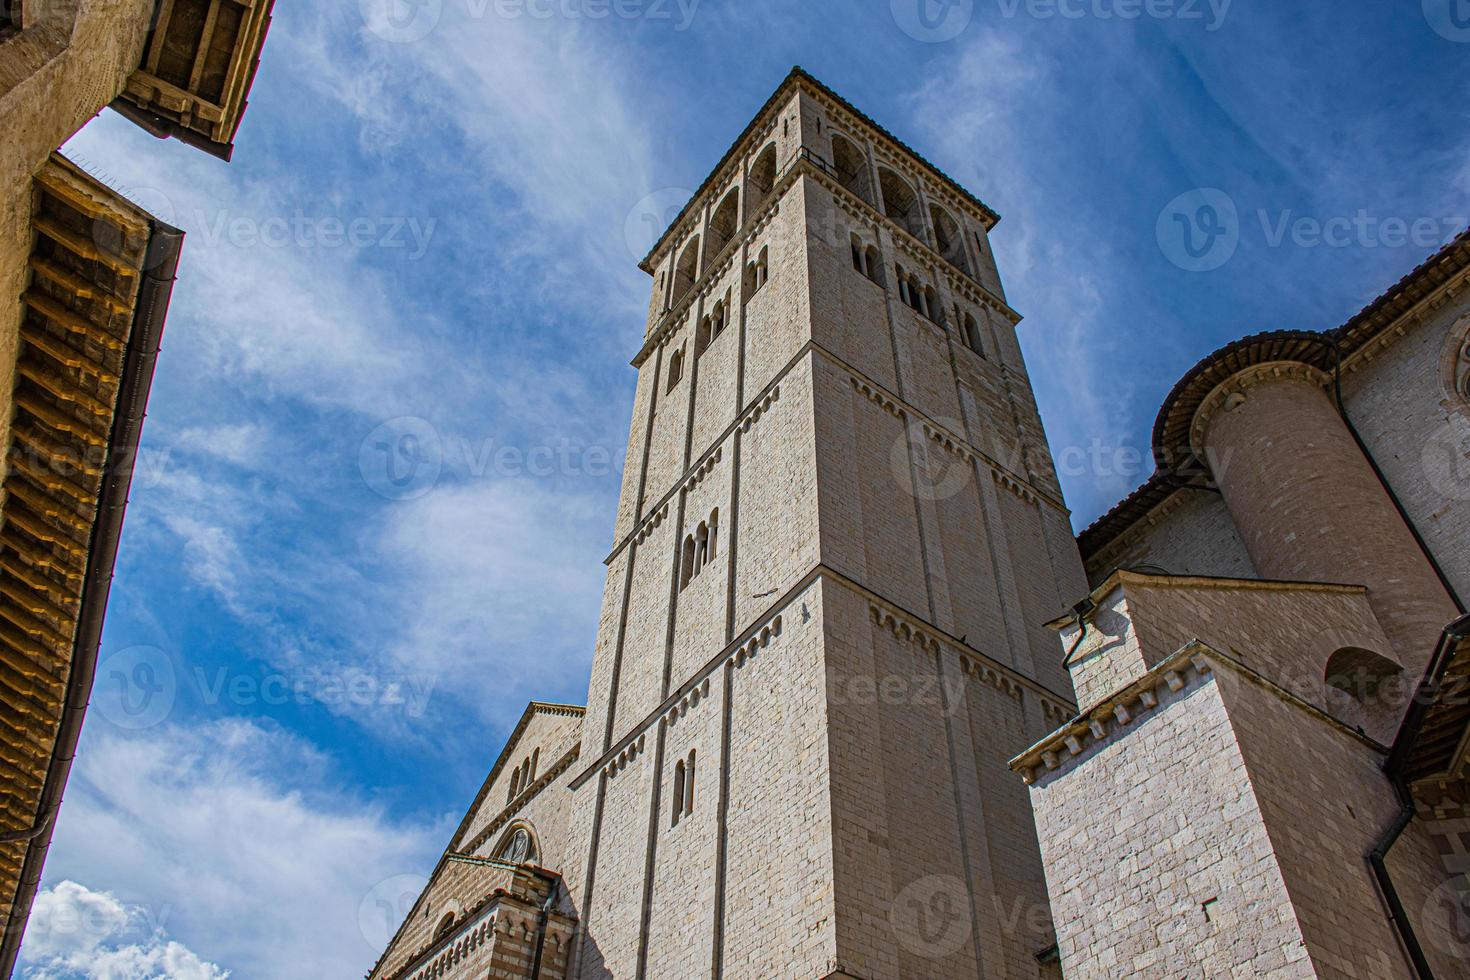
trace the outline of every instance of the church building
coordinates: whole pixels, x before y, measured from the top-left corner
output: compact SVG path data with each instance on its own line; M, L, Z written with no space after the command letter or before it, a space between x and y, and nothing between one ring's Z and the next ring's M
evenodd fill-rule
M1470 859L1470 626L1460 597L1470 593L1470 235L1462 236L1342 328L1252 336L1205 359L1173 391L1158 419L1156 476L1079 538L1071 526L990 242L997 213L830 89L796 68L757 114L641 265L653 280L624 472L586 706L530 703L370 980L449 978L1024 978L1152 976L1466 977Z

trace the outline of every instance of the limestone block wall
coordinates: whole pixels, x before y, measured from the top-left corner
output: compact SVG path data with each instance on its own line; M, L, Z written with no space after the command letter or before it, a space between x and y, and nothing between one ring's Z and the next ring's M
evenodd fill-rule
M834 579L821 582L828 637L827 682L829 702L839 965L846 975L868 977L1029 977L1045 975L1034 956L1054 943L1035 834L1024 790L1006 769L1005 759L1055 724L1070 709L1008 671L986 667L923 629L923 624Z
M1112 544L1087 560L1087 572L1092 585L1098 585L1115 569L1149 565L1173 575L1236 578L1259 578L1221 495L1215 493L1184 489L1176 492Z
M1462 599L1470 595L1470 555L1462 545L1470 536L1470 293L1463 291L1463 278L1459 293L1417 319L1406 320L1380 344L1371 344L1345 364L1343 391L1349 415L1397 494Z
M1157 707L1114 736L1081 747L1078 754L1037 772L1031 791L1064 974L1069 980L1126 976L1315 976L1221 687L1211 675L1187 671L1188 682L1176 691L1161 685Z

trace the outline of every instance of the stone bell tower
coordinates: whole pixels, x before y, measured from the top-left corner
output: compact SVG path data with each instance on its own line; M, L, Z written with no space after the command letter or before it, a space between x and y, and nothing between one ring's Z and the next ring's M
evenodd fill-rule
M1043 627L1088 591L1015 334L1019 316L1006 303L988 239L997 214L815 79L796 69L781 85L644 262L654 282L624 476L579 759L572 775L565 877L580 925L571 970L576 977L1023 977L1056 975L1041 859L1025 787L1008 772L1007 760L1072 715L1071 691L1055 634Z

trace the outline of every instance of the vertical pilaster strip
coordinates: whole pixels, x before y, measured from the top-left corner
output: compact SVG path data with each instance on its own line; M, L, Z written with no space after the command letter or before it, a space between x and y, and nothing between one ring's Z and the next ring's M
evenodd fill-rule
M650 807L640 917L639 945L636 974L637 980L646 978L649 938L661 799L663 764L665 748L667 721L661 718L659 722L653 771L653 783L650 796Z
M591 909L598 854L598 849L606 795L607 774L604 770L599 776L586 866L581 907L567 973L568 980L574 980L580 976L582 952L584 944L589 941L592 920Z
M726 661L723 674L722 720L719 795L716 835L715 886L711 977L715 980L720 980L723 974L724 913L727 869L730 756L733 703L733 684L734 674L733 661Z
M609 684L608 707L604 733L599 755L606 753L611 744L614 731L622 662L633 581L633 572L637 560L638 544L636 539L628 545L618 629L615 644L613 665Z

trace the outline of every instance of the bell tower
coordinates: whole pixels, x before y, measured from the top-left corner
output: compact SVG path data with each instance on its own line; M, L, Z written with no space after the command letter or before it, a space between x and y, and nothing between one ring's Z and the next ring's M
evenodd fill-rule
M620 501L569 816L567 884L580 923L571 975L587 978L790 977L1056 977L1043 871L1026 790L1006 762L1074 713L1056 635L1043 627L1088 591L1050 456L989 242L997 214L832 91L798 68L785 80L642 264L653 284Z

